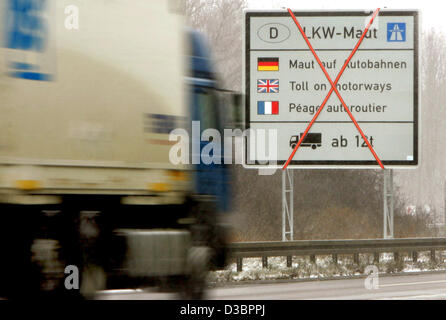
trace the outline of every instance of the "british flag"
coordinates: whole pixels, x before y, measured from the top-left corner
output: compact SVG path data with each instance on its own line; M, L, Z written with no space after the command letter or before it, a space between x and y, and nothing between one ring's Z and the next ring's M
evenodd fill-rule
M260 93L278 93L279 91L279 79L258 79L257 82L257 92Z

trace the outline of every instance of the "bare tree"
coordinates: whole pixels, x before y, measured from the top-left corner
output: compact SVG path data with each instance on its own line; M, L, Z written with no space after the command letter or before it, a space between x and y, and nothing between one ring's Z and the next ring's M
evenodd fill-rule
M243 10L246 6L245 0L187 0L185 6L185 14L189 25L193 28L203 32L206 36L210 44L218 73L226 89L241 91L242 65L242 34Z
M421 121L420 165L416 170L402 171L397 171L396 178L408 200L407 204L418 205L429 205L433 211L443 213L437 216L437 220L442 221L444 213L444 186L446 175L444 160L446 156L446 92L445 88L446 82L446 35L433 30L422 33L421 50Z

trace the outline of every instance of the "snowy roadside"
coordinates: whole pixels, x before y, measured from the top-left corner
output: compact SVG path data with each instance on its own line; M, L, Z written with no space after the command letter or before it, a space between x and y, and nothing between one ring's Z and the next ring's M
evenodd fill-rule
M436 262L430 262L430 253L426 252L420 253L417 262L413 262L411 257L407 255L401 255L400 261L394 261L393 254L381 254L379 263L373 264L373 254L361 254L359 260L359 264L354 263L352 255L339 255L337 264L333 263L332 256L317 256L315 263L310 262L309 257L293 257L292 263L292 267L288 268L286 257L272 257L268 258L268 268L262 268L262 258L247 258L243 259L243 271L237 273L237 267L235 262L229 264L226 269L217 271L211 272L208 279L211 284L263 280L269 280L326 279L340 277L365 276L365 268L369 265L377 265L380 274L386 274L434 271L446 271L446 251L436 253Z

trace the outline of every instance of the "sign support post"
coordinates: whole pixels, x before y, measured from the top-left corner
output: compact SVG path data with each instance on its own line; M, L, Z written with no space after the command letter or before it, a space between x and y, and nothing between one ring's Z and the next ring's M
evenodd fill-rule
M383 234L383 239L390 239L394 238L394 218L393 183L393 169L384 169L383 172L383 180L384 184L383 193L384 210L383 217L384 215Z
M282 170L282 241L293 241L293 217L294 213L293 204L293 193L294 179L293 170Z

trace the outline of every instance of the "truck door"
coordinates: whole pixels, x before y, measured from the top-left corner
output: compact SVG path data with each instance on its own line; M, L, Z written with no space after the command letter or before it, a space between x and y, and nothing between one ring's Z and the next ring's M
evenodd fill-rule
M211 195L216 197L219 211L223 211L227 210L228 204L228 176L227 169L223 162L224 151L223 134L219 112L219 100L214 89L210 87L199 86L195 85L192 93L193 104L192 121L200 121L200 137L205 129L216 129L220 134L220 141L214 141L216 147L221 149L219 153L217 150L208 151L208 148L204 149L212 141L200 141L200 163L196 165L195 186L196 193L202 195ZM214 160L211 164L204 164L203 157L209 157Z

